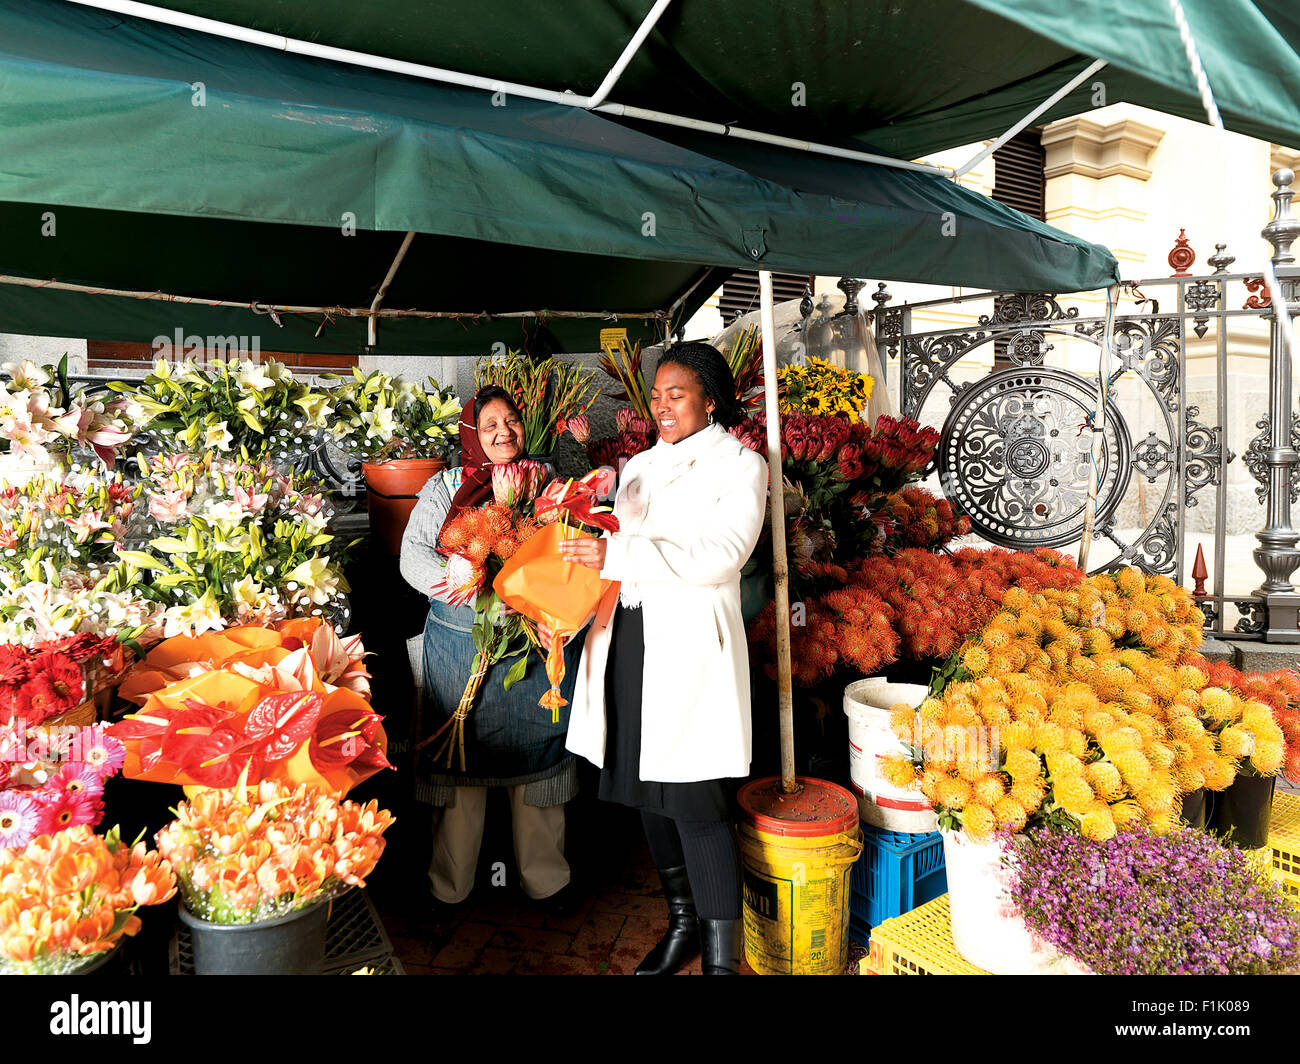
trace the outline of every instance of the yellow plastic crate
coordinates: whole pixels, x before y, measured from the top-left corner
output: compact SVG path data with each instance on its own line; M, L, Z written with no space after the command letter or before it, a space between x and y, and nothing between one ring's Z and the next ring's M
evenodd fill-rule
M1268 842L1272 853L1271 874L1296 901L1300 903L1300 797L1280 792L1275 795Z
M870 966L874 973L884 975L983 975L990 974L966 961L957 951L952 941L948 894L944 895L896 918L887 919L873 929L870 936L869 955Z

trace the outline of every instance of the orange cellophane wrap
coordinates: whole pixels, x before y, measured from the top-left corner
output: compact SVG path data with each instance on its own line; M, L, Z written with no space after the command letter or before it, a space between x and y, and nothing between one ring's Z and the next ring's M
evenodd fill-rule
M138 714L145 716L157 708L184 710L188 699L234 712L230 724L241 728L253 708L266 697L279 693L280 689L257 683L245 677L222 670L214 670L175 682L151 694ZM271 763L261 777L280 780L295 786L304 783L322 788L340 798L378 769L354 769L350 764L321 771L311 760L308 741L304 741L298 749L282 760ZM127 778L196 786L188 776L174 765L165 762L148 769L141 768L140 741L125 741L126 753L123 775ZM342 688L331 689L318 681L311 688L324 695L321 718L342 710L355 709L360 713L370 713L369 703L356 693ZM373 741L374 745L386 752L386 735L381 725Z
M558 546L561 540L579 538L584 534L560 521L546 526L523 543L503 565L493 583L493 589L508 606L537 623L546 625L553 633L551 650L547 657L547 674L552 686L539 703L557 715L559 707L567 703L558 692L564 676L563 640L578 631L597 608L613 602L618 592L619 582L602 580L597 571L560 558Z
M353 641L340 642L321 618L299 618L277 622L270 626L254 625L237 626L196 636L177 636L162 641L128 671L118 690L120 697L142 706L151 694L167 685L200 672L240 662L252 669L277 665L300 644L309 649L318 669L329 665L325 658L343 656ZM358 658L344 666L337 659L331 663L343 673L334 683L368 697L368 676Z

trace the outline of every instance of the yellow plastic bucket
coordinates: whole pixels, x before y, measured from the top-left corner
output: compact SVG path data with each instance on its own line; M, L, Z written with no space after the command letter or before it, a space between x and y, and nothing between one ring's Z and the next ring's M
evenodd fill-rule
M741 788L739 836L743 865L744 931L746 958L758 974L842 974L846 967L851 900L849 874L862 850L856 798L844 788L825 781L799 777L796 794L783 794L779 777L754 781Z

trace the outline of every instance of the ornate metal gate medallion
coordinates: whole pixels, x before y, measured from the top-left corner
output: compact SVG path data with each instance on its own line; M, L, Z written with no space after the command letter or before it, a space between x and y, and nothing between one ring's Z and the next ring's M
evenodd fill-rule
M1091 437L1088 421L1096 407L1096 384L1064 369L1008 369L983 378L958 394L943 428L937 459L944 492L967 513L975 530L989 540L1009 547L1060 546L1079 540L1083 526L1089 473ZM1097 526L1101 527L1118 506L1131 478L1132 449L1127 427L1112 402L1107 409L1104 452L1099 476Z

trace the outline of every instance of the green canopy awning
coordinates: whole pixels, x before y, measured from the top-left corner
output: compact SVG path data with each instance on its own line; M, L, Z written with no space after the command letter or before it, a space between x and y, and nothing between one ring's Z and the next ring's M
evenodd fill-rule
M611 315L643 332L686 318L728 270L745 267L1029 290L1069 291L1102 286L1119 277L1111 254L937 177L736 140L289 54L54 0L0 0L0 273L31 285L0 284L0 330L140 341L174 333L257 336L264 350L357 351L365 344L365 321L322 311L281 312L275 308L367 308L407 230L418 233L383 307L460 314L458 319L382 319L379 352L483 351L494 341L518 342L521 321L486 316L527 309ZM1110 103L1125 98L1195 117L1198 105L1164 1L1081 0L1065 20L1048 3L936 0L911 4L687 0L671 5L610 96L622 102L858 148L868 146L908 156L998 133L1098 54L1114 62L1101 76ZM472 11L451 3L232 0L165 5L230 22L377 54L558 89L592 92L650 6L650 0L573 0L557 6L481 0ZM1286 18L1240 0L1184 0L1228 124L1245 132L1300 144L1295 51ZM601 321L553 316L547 322L569 348L593 348ZM170 296L174 301L53 290L47 282ZM1086 86L1052 113L1087 111ZM237 305L210 308L183 301L198 297Z

